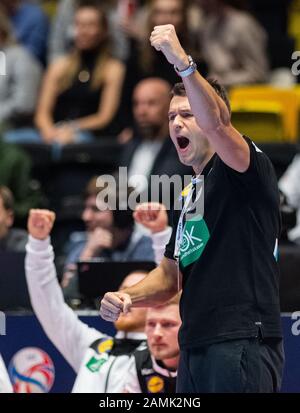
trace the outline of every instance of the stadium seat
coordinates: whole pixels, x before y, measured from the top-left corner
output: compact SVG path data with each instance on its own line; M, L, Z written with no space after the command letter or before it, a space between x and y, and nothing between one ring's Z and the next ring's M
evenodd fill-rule
M266 85L257 85L255 86L236 87L231 90L230 96L232 107L232 116L233 124L243 133L250 136L254 140L258 142L296 142L298 137L298 118L299 100L296 92L292 89L281 89Z

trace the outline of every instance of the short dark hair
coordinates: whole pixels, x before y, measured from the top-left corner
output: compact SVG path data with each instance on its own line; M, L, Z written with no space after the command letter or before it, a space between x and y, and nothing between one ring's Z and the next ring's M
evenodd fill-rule
M12 212L14 209L14 198L12 193L10 189L5 186L0 186L0 197L2 200L4 209L7 211L11 210Z
M208 77L207 81L221 99L223 100L227 107L230 114L231 114L231 108L227 92L225 88L216 80ZM171 92L171 97L177 96L186 97L187 95L185 88L183 83L178 83L176 84L175 84Z
M120 194L120 189L118 180L117 175L113 175L116 177L116 186L115 190L109 187L108 182L104 181L103 182L96 176L90 179L85 189L83 196L85 200L89 197L93 196L97 197L101 192L103 190L108 190L109 189L110 197L115 201L117 207L116 210L112 210L114 222L114 226L120 229L124 229L133 230L134 224L133 211L129 208L128 204L128 200L134 189L128 185L126 189L127 201L127 209L121 209L119 208L121 200L119 196Z

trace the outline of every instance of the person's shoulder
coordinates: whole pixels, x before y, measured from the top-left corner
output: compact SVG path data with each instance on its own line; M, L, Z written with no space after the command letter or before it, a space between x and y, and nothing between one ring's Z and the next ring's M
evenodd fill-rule
M114 57L109 57L106 61L105 65L104 70L106 70L106 77L108 78L113 77L117 75L122 75L125 71L125 64L120 60Z
M15 43L6 47L5 50L6 57L7 59L11 58L22 57L27 56L27 52L28 53L26 48L20 44L16 43Z
M141 365L150 360L151 360L151 354L146 341L144 342L143 342L136 348L132 354L135 359L136 363Z
M152 241L150 236L146 234L141 231L134 231L132 235L132 239L131 240L133 244L137 247L144 247L149 244L150 246L152 245Z
M229 15L230 24L231 28L241 32L249 30L254 31L252 30L257 30L262 33L263 29L259 22L257 21L253 15L246 11L239 10L235 9L232 9Z
M25 248L28 238L28 234L25 230L17 228L13 228L9 230L8 239L8 249L13 251L20 252L25 252Z
M22 16L31 20L35 20L39 19L39 21L40 23L40 19L47 20L48 20L46 15L44 11L38 4L28 3L23 3L20 8L20 13Z
M39 70L39 72L42 72L42 67L41 65L38 61L23 45L19 44L12 44L7 50L7 58L15 68L21 71L22 70L29 67L30 67L31 71L32 69Z

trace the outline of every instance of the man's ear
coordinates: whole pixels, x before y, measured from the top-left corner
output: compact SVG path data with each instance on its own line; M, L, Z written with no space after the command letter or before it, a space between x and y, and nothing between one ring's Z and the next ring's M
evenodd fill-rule
M13 226L14 220L14 212L12 210L8 210L10 211L7 211L7 214L6 223L9 228Z

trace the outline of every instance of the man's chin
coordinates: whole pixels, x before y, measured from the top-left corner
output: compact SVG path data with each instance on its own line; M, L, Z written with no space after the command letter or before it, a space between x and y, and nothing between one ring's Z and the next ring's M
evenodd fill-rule
M146 139L152 139L156 138L159 132L160 128L160 127L150 124L140 124L139 126L138 124L137 130L139 134L142 137Z
M178 156L179 154L179 159L182 164L186 166L192 166L192 164L190 160L186 157L183 155L179 153Z
M114 324L116 330L126 332L130 332L135 331L137 330L139 326L137 324L134 320L129 320L122 317L121 316ZM143 329L141 326L141 330Z

